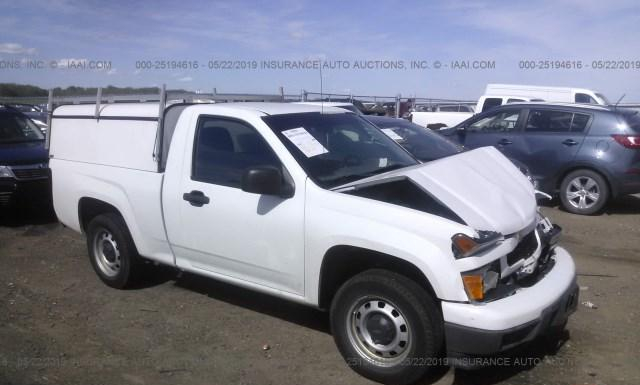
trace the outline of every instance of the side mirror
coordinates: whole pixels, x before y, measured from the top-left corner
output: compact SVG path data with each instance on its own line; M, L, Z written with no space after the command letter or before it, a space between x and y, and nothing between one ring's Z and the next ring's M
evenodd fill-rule
M292 183L284 178L282 172L278 168L270 166L247 168L242 176L241 185L241 189L246 192L265 195L273 195L285 198L291 198L294 194L294 187Z

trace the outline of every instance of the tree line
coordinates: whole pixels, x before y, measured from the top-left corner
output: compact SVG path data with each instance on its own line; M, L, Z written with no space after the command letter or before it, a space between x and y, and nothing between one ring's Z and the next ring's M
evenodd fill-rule
M23 84L7 83L0 83L0 97L35 97L48 96L48 90L37 86ZM110 85L102 88L103 95L116 94L120 95L137 94L157 94L160 88L154 87L144 87L140 88L128 87L118 87ZM85 96L96 95L97 91L97 87L86 87L70 86L65 88L57 87L53 89L54 96Z

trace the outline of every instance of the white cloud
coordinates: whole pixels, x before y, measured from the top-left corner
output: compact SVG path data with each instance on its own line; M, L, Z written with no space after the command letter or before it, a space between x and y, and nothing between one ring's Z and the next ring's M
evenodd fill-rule
M0 43L0 53L13 54L24 54L31 55L37 52L35 48L30 48L24 47L20 44L16 43Z
M301 21L295 21L287 23L286 28L290 37L295 40L299 40L304 38L308 36L308 32L305 27L305 23Z
M113 68L107 71L107 75L113 75L117 73L117 69L115 68Z
M177 79L178 81L183 82L189 82L193 81L193 78L189 76L187 76Z

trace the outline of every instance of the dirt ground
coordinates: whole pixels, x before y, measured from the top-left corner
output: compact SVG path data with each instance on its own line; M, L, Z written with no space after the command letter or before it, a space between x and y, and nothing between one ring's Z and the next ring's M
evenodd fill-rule
M349 369L342 360L328 331L328 315L322 312L188 274L181 275L169 268L153 268L149 279L135 289L124 291L113 290L102 284L91 269L83 237L46 218L32 216L17 223L0 225L0 384L363 384L369 382ZM581 302L590 301L598 308L590 308L581 304L569 322L562 345L556 346L542 340L523 348L502 365L471 371L437 368L424 384L639 384L640 300L634 286L640 282L640 196L631 196L614 203L604 215L593 217L578 217L547 206L543 211L564 228L563 245L573 254L578 268Z

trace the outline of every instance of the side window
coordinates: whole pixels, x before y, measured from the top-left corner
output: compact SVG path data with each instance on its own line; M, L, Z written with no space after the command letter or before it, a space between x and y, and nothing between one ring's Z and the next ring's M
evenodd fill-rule
M572 112L557 111L549 110L530 110L525 129L526 132L567 132L571 131L573 115Z
M526 100L522 99L514 98L509 98L506 103L508 104L510 103L514 103L523 102Z
M253 127L241 122L221 118L205 117L199 120L195 138L192 171L192 179L199 181L238 188L240 187L242 175L247 168L258 166L269 166L282 167L279 160L261 136Z
M593 98L590 95L582 93L576 93L575 96L575 101L576 103L587 104L598 104L598 102Z
M459 111L462 112L474 112L472 108L469 106L461 105Z
M590 116L585 114L577 114L577 113L573 115L573 120L571 124L571 132L584 132L585 129L590 118Z
M498 112L485 117L471 124L468 128L469 131L478 132L511 132L515 130L520 114L520 109L510 109L510 110Z
M496 107L502 105L502 98L486 98L482 107L482 111L480 112L484 112Z

